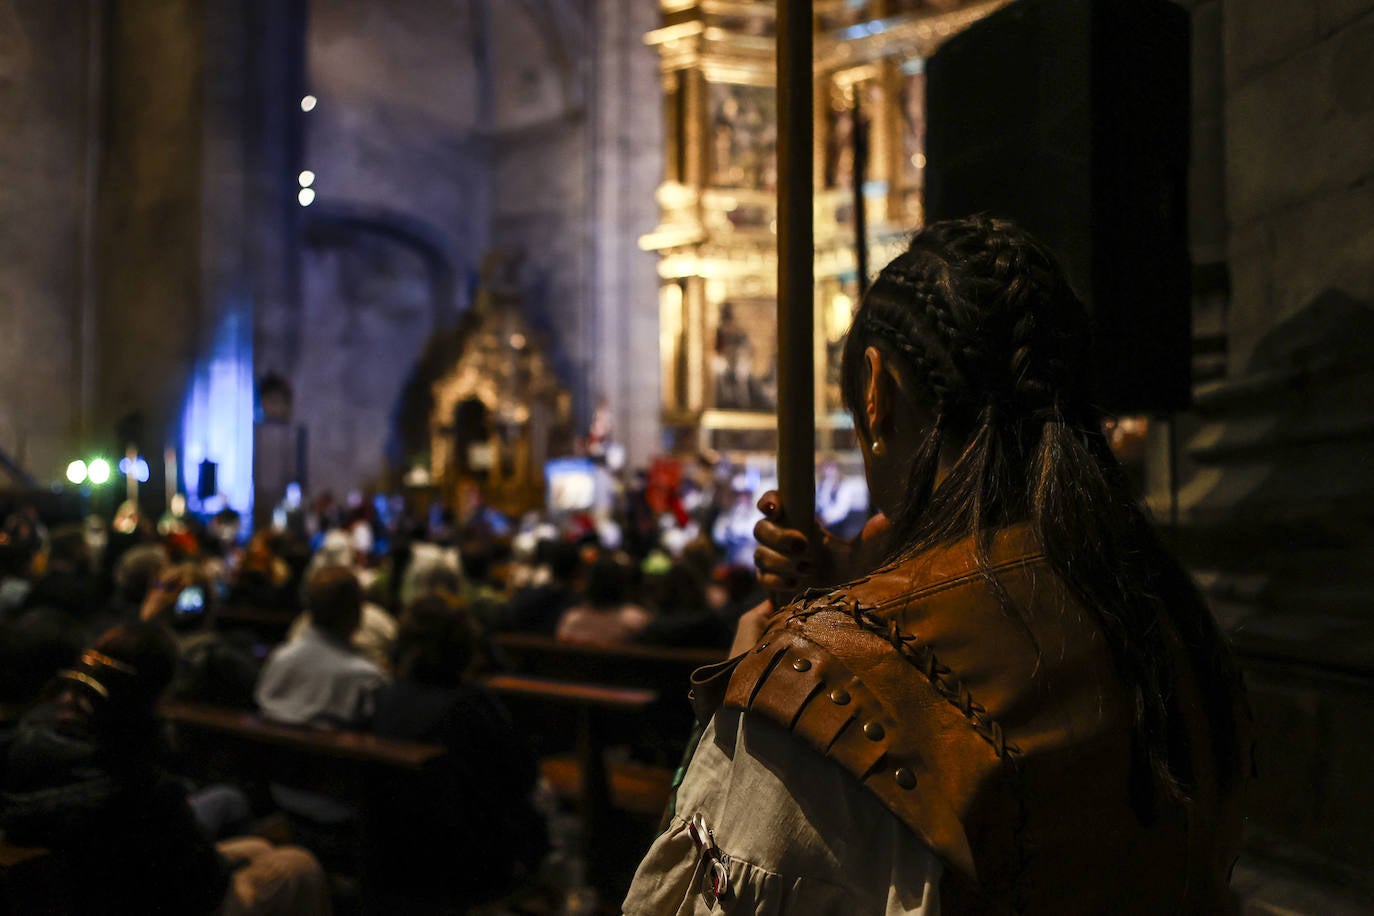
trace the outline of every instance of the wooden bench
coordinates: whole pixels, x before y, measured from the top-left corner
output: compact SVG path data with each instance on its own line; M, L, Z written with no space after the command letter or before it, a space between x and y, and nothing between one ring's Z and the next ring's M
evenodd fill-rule
M724 660L725 650L631 645L599 646L564 644L545 636L507 633L494 636L493 644L512 672L552 678L594 682L651 690L660 696L637 722L624 721L617 737L621 742L636 745L642 757L662 767L676 767L692 729L694 718L688 699L692 671Z
M691 673L698 668L725 660L725 649L682 648L641 645L585 645L562 643L550 637L530 634L502 633L493 637L493 643L505 658L511 670L544 676L647 688L668 696L679 696L685 701Z
M608 861L613 810L625 810L654 817L662 810L668 794L665 787L656 800L651 787L670 783L672 773L648 775L623 764L607 764L606 752L616 716L642 716L660 697L649 689L565 681L528 675L498 674L483 679L483 683L507 703L516 719L527 731L548 721L548 714L565 715L570 706L576 713L577 744L573 754L542 757L541 772L560 796L578 802L582 819L583 848L590 876L613 875L616 863ZM606 886L605 891L616 894L624 888Z
M249 712L196 703L168 702L159 707L164 719L178 727L179 732L187 730L216 733L232 739L266 747L280 748L308 755L417 772L447 754L447 750L439 745L379 737L370 733L321 729L275 723Z
M180 768L201 781L222 781L260 788L272 783L306 787L352 802L365 803L371 786L380 778L419 773L448 754L443 746L381 737L363 732L331 730L274 723L250 712L196 703L168 702L159 707L164 719L174 725Z

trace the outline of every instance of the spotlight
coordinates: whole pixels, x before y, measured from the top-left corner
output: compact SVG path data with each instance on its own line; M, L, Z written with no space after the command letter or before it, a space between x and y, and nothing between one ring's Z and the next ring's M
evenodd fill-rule
M102 458L92 459L87 468L87 473L89 481L93 484L98 485L103 484L109 480L111 473L111 469L109 463Z
M298 183L303 189L312 185L316 177L314 172L310 170L302 170L298 176Z
M300 189L298 196L298 201L302 207L307 207L311 205L315 199L316 194L314 190L308 187Z
M301 100L300 105L302 112L311 112L316 106L318 101L315 96L307 94Z
M87 478L87 468L86 463L82 460L78 459L69 463L66 470L66 476L69 482L78 485L84 482Z
M131 461L127 456L119 461L118 468L126 477L133 477L138 483L146 483L149 478L149 468L146 460L141 457L136 457Z

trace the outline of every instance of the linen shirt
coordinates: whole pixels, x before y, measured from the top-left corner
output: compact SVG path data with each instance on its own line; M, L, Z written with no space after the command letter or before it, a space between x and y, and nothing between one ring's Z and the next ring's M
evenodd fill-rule
M721 709L707 727L679 791L675 816L641 863L623 906L623 913L683 916L714 913L784 914L880 914L884 916L938 916L941 862L914 834L848 774L769 721L731 709ZM697 814L704 816L728 870L728 889L719 901L712 895L700 852L686 825Z
M264 717L283 723L321 727L348 728L365 724L371 716L374 690L387 681L386 675L373 663L355 652L345 643L327 634L312 624L304 629L297 638L276 649L269 658L258 680L255 698Z

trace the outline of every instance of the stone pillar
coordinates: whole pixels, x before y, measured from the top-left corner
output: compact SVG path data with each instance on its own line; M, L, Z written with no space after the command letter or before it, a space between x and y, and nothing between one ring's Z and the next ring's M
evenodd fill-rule
M595 6L596 53L592 55L594 71L592 81L592 272L591 285L593 398L605 398L614 414L617 439L626 445L629 467L641 466L661 450L658 285L655 255L638 249L638 237L650 232L659 221L655 191L662 177L663 151L662 94L657 55L644 41L644 35L659 24L658 5L648 2L627 4L616 0L598 0Z
M114 423L135 410L143 415L143 451L149 455L152 477L147 493L161 493L162 447L178 443L182 403L192 376L202 334L202 278L204 125L206 104L205 4L192 0L123 1L108 4L106 143L99 198L98 257L100 275L98 303L99 349L94 427L99 438L115 450Z
M94 301L89 262L99 134L101 71L101 2L78 0L57 4L41 0L0 0L0 209L0 427L0 450L42 483L62 480L67 461L89 454L90 402L95 332L87 304ZM11 482L0 470L0 487Z
M109 432L119 418L136 411L143 415L143 447L154 473L146 494L161 496L162 450L167 444L183 448L182 471L193 471L202 457L218 462L220 490L227 504L244 511L252 502L253 320L258 302L291 295L288 268L292 243L287 215L295 194L285 152L295 89L270 58L292 53L289 36L302 14L299 2L214 0L120 0L109 5L107 144L100 191L99 246L100 283L97 433ZM182 481L194 493L194 479Z

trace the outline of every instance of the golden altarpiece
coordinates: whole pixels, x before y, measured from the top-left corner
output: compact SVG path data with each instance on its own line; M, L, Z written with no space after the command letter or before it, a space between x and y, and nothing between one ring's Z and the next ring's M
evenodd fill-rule
M678 450L771 451L776 445L776 220L775 3L734 0L660 0L664 25L645 37L660 53L665 112L665 179L658 192L663 219L640 245L659 254L663 421ZM1008 0L815 0L815 404L819 444L826 449L852 447L838 388L838 348L857 302L859 284L855 226L855 125L866 124L866 154L861 165L870 273L897 254L922 217L925 122L924 62L940 43Z

